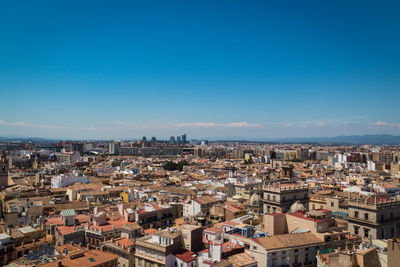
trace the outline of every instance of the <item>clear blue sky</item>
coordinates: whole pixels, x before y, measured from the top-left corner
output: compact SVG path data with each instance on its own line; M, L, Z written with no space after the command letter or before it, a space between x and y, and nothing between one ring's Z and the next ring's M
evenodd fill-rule
M400 1L394 1L199 1L67 1L4 1L0 2L0 136L29 136L61 138L132 138L144 135L162 137L187 133L189 137L265 138L278 137L323 136L378 133L400 134Z

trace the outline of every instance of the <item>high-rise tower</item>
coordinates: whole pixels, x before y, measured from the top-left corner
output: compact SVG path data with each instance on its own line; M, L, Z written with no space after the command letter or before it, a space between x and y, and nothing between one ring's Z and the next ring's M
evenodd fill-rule
M8 159L7 159L5 151L2 151L0 158L0 188L2 189L8 186L8 170L9 166Z

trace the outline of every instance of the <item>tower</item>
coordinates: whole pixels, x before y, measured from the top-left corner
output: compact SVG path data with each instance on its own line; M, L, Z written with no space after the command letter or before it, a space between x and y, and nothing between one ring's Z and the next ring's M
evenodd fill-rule
M5 151L3 150L1 155L0 158L0 188L2 189L8 186L8 172L9 164L6 155Z

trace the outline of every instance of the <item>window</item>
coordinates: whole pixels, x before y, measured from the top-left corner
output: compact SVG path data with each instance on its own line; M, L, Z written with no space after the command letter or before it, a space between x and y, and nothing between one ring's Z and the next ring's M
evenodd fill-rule
M334 207L334 202L331 202L330 205L332 207Z
M298 249L296 249L295 248L294 253L298 253Z
M358 226L354 226L354 231L355 235L358 235L359 233L359 227Z
M354 217L357 218L358 218L359 214L359 212L357 211L354 212Z
M143 260L141 259L138 260L139 265L143 265Z
M273 200L275 203L276 199L276 196L273 196Z
M385 221L384 220L384 214L381 214L380 218L381 216L381 222Z
M369 218L368 213L364 213L364 219L367 220L368 220L368 216Z
M294 257L294 264L296 264L296 266L299 262L299 257L300 256L296 255Z
M369 237L369 229L368 228L364 228L364 237L367 238Z

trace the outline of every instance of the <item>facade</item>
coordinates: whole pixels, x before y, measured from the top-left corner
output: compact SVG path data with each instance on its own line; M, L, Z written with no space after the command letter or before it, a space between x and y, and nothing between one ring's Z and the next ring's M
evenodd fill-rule
M188 217L192 216L201 215L207 216L210 215L210 210L213 205L221 201L214 198L215 197L209 196L200 196L202 197L195 198L186 203L184 203L183 208L183 216Z
M135 266L140 267L147 267L151 266L156 267L160 267L175 266L175 257L173 253L178 250L182 247L181 235L179 233L171 231L160 231L148 236L146 236L136 239L135 262Z
M249 254L253 256L257 261L259 266L273 267L278 266L315 266L317 261L316 259L317 251L324 249L324 242L311 233L307 233L289 234L277 235L269 237L262 237L255 239L250 243Z
M199 242L202 238L203 228L202 226L186 224L181 224L178 228L182 235L182 239L184 248L191 251L196 252L202 249L204 243L200 242Z
M75 183L89 183L90 181L87 176L83 175L79 172L78 171L74 171L74 172L67 174L61 174L55 177L51 178L51 188L61 188L66 187Z
M135 212L135 220L143 229L156 228L156 229L161 228L165 228L169 226L172 226L175 218L174 213L174 208L170 206L165 206L154 203L146 203L143 207L138 208Z
M272 213L287 212L293 203L299 201L306 207L308 207L309 197L309 190L308 186L292 183L272 182L274 183L268 183L263 186L263 195L264 209L264 213Z
M374 197L369 197L362 199L351 199L348 203L349 208L348 227L351 234L359 236L365 241L370 241L376 239L386 239L398 237L400 236L400 199L398 196L394 197L382 196L376 196Z
M127 238L120 238L113 240L107 241L103 243L103 247L104 251L107 251L115 254L119 256L118 259L118 265L116 266L123 267L134 267L134 242Z
M109 154L114 155L120 155L120 143L118 141L114 141L109 143Z

